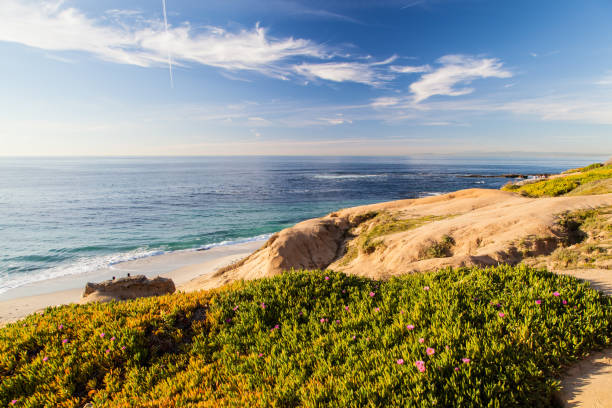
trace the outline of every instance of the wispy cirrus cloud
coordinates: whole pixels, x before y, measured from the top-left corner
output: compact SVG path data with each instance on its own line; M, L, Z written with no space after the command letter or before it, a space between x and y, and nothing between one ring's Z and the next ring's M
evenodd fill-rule
M304 63L294 66L295 72L310 79L322 79L334 82L352 82L365 84L373 86L378 86L394 78L385 68L380 68L393 62L397 57L393 56L383 61L369 63L355 62L339 62L317 63Z
M383 61L366 62L358 57L346 55L342 57L328 46L306 39L290 37L278 38L271 36L267 29L257 24L253 28L230 31L222 27L210 26L194 28L187 22L166 28L162 19L147 19L137 10L110 10L96 18L90 17L78 9L68 6L61 0L4 0L0 13L0 41L11 42L50 51L79 51L89 53L102 60L144 67L161 67L168 63L169 50L173 64L181 66L200 65L219 68L222 74L231 79L249 80L234 74L239 71L256 72L284 80L298 77L339 83L350 82L379 87L392 81L400 74L424 74L409 87L417 103L435 95L457 96L472 92L472 88L455 88L459 84L466 84L477 78L497 77L502 78L511 76L510 72L503 69L501 61L491 58L480 58L458 55L447 55L437 61L441 66L433 69L430 65L412 66L391 65L397 58L396 54Z
M233 33L219 27L205 27L197 32L186 22L165 31L161 20L138 20L136 24L104 24L104 20L90 18L78 9L64 6L62 1L5 0L0 8L0 41L13 42L41 49L58 51L67 50L88 52L104 60L143 67L160 66L166 63L168 47L172 52L173 58L177 64L195 63L230 70L250 70L281 78L292 73L282 65L285 61L295 57L305 57L323 59L330 57L326 47L308 40L290 37L282 38L272 38L263 27L257 25L252 29L244 29ZM114 9L111 14L115 20L124 17L133 17L134 12L124 13Z
M475 89L467 87L457 87L457 85L466 85L477 79L494 77L497 78L508 78L513 76L512 72L503 68L503 63L499 60L495 58L480 58L463 55L447 55L438 59L437 62L441 66L421 76L419 80L411 84L410 89L414 96L414 101L418 103L425 100L434 95L458 96L472 93Z
M566 121L605 125L612 125L612 102L607 98L592 97L588 99L581 95L528 98L502 103L490 107L482 106L482 111L493 110L505 111L520 115L531 116L535 116L545 121Z
M394 65L390 67L390 71L397 73L411 74L416 73L421 73L430 72L432 68L428 65L416 66L400 66Z
M493 95L476 99L456 101L451 100L414 103L410 98L383 97L374 99L370 102L370 107L377 112L376 118L388 122L400 122L406 120L419 121L423 124L429 122L442 122L454 125L479 116L495 113L503 113L550 122L571 122L587 124L612 125L612 102L606 94L593 91L587 97L579 94L552 95L537 97L520 97L513 100L506 100L502 97ZM368 118L368 112L359 112L359 118Z
M402 98L396 97L380 97L375 99L371 102L370 106L374 108L386 108L388 107L397 105L402 102Z

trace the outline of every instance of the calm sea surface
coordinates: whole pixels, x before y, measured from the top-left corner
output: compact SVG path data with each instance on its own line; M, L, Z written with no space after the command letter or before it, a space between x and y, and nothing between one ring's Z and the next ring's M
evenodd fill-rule
M340 208L389 200L420 197L467 188L498 188L509 180L502 178L464 178L466 174L498 175L506 173L530 173L555 172L593 162L593 158L547 159L445 158L420 159L380 157L201 157L194 158L0 158L0 293L27 283L59 276L88 272L123 261L151 256L172 251L200 249L264 238L269 234L302 220L323 215Z

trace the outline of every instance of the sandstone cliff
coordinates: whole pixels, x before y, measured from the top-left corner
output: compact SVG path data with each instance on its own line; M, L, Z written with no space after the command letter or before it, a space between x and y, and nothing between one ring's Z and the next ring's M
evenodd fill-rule
M612 205L612 194L584 197L528 198L504 191L481 189L469 189L433 197L389 202L341 210L320 218L308 220L274 234L264 246L250 256L211 275L198 278L189 286L203 288L215 287L239 279L253 279L275 275L292 268L299 269L328 268L358 275L378 278L435 269L446 266L491 265L502 263L517 263L525 258L549 254L561 245L569 245L573 243L576 226L569 222L563 222L562 213Z

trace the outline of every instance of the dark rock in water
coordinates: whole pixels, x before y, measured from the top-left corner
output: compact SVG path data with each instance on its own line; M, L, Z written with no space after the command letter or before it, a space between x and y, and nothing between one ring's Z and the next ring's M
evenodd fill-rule
M105 302L113 300L124 300L175 293L175 286L172 280L167 278L157 277L153 279L149 279L143 275L135 276L106 281L99 283L87 283L82 296L82 303L87 303L95 301L101 302Z

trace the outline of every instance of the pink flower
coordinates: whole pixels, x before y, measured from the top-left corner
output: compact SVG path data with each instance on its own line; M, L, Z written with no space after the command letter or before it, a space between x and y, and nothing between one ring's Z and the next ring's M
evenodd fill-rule
M356 338L355 334L354 336L353 334L352 339L355 340Z
M61 324L58 326L59 330L62 330L63 329L63 325Z
M273 331L279 329L280 326L277 324L270 330Z
M431 356L431 355L435 354L435 349L433 348L428 347L426 350L426 354Z
M462 362L465 364L468 364L472 361L468 358L462 358Z
M445 347L445 348L447 352L450 348L447 344Z
M106 349L105 353L108 353L106 354L110 353L110 349Z
M459 371L459 367L455 367L454 370L455 371Z
M539 299L534 302L538 305L542 304L541 303L541 300Z
M326 281L330 279L329 276L325 276L325 279Z
M375 293L374 292L370 292L369 295L370 297L374 297L375 295Z
M348 311L349 311L349 306L345 306L345 310Z
M562 304L565 305L567 305L568 301L567 303L567 300L562 300Z
M125 350L126 348L126 346L122 346L121 349L121 350Z
M556 291L552 293L554 294L553 295L557 297L560 296L560 293Z
M426 371L425 362L420 360L419 360L414 363L414 364L421 373L425 372Z
M326 319L325 318L321 318L320 321L320 323L325 323Z
M425 339L423 338L419 338L418 342L419 340L419 343L424 343Z
M68 343L68 339L63 339L62 342L64 344Z
M345 291L343 288L342 293L346 293L346 289Z
M14 405L19 401L15 399L10 402L11 405Z
M100 333L100 337L103 338L105 337L105 333Z
M112 337L111 337L110 341L115 341L116 340L114 336Z
M233 309L233 311L236 311L237 310L239 306L237 304Z
M409 324L405 327L409 330L413 330L415 326L411 324Z
M379 306L378 308L377 306L374 310L377 312L381 311L380 310Z
M259 358L260 356L260 358L264 356L264 354L263 353L259 353L258 356Z
M404 364L404 360L400 358L400 359L397 360L397 364L399 365L403 365Z
M262 302L260 306L261 306L262 309L265 309L266 307L265 303Z
M400 314L403 314L405 312L402 310L400 310Z
M425 291L429 291L430 289L430 287L428 286L424 286L423 289Z
M501 312L498 313L499 317L503 318L504 316L505 318L505 313Z
M336 320L336 324L340 324L340 320Z
M49 358L47 357L49 356L44 356L46 357L43 357L42 361L46 362L46 360L47 362Z

